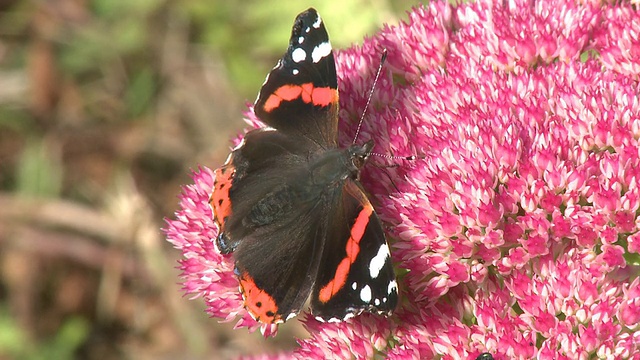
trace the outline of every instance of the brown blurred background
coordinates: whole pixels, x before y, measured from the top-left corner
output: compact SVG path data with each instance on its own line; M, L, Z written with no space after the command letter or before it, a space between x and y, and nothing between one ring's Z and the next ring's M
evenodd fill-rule
M384 23L398 23L413 4L408 1L379 0L361 1L354 0L294 2L279 1L165 0L0 0L0 359L218 359L294 348L296 336L304 336L304 330L295 322L285 325L275 339L264 340L259 334L248 334L245 329L233 330L233 323L221 324L205 315L202 300L189 301L180 290L176 259L180 257L160 232L165 217L173 217L181 185L190 183L189 172L200 164L215 168L229 153L230 139L244 127L242 116L247 101L253 101L265 75L285 49L294 16L313 5L323 16L335 48L346 47L375 32Z

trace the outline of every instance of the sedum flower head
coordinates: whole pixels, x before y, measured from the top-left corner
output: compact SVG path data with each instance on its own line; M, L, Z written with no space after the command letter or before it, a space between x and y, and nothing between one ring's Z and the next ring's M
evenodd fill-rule
M468 359L488 351L497 359L638 359L640 339L640 193L637 185L640 179L640 15L637 5L571 1L482 1L456 5L438 1L413 10L405 23L384 29L361 45L336 54L340 90L341 144L350 145L383 49L388 49L388 58L358 141L376 140L375 152L386 155L423 155L424 159L406 163L373 156L361 179L391 237L393 260L398 272L402 303L389 319L367 314L339 323L319 323L311 317L303 317L309 336L292 355L301 358L373 358L381 353L391 359L423 358ZM210 315L229 322L238 318L237 327L259 328L243 309L231 258L219 255L213 243L217 233L207 203L213 182L211 169L203 168L194 174L194 184L185 187L175 220L169 220L165 230L169 239L183 254L182 267L185 293L205 299ZM275 334L275 327L261 326L265 335Z

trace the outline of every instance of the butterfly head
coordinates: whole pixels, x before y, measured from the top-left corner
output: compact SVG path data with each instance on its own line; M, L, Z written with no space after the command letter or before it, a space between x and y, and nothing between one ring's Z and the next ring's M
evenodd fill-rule
M361 145L354 144L347 148L348 156L350 160L348 165L353 179L358 179L360 170L366 162L371 152L374 145L373 140L370 140Z

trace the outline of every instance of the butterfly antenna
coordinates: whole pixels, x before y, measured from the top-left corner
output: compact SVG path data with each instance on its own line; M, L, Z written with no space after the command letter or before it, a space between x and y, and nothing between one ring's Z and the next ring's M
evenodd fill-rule
M409 161L425 159L426 157L423 155L400 156L389 155L387 154L374 153L370 153L371 156L375 156L380 157L387 159L394 160L405 160ZM392 166L390 167L394 167L396 166Z
M363 122L371 101L373 94L381 73L382 69L387 57L387 50L383 48L383 51L378 69L376 75L374 79L373 84L369 93L365 107L360 119L358 125L352 144L355 144L359 135Z

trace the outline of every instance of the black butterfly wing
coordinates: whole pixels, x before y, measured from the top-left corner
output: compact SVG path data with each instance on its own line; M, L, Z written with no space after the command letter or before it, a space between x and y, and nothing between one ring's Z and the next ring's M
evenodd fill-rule
M338 102L337 78L333 53L325 27L319 15L314 9L311 8L297 16L294 23L287 51L268 75L259 93L254 106L255 115L269 126L277 129L287 135L306 140L323 148L332 148L337 146Z
M323 179L312 174L320 175L325 166L341 169L341 162L336 160L336 152L316 154L315 166L310 164L306 146L277 131L263 129L248 133L242 146L232 153L228 162L217 174L211 202L221 232L216 242L221 253L233 253L246 308L259 321L266 323L281 323L300 311L311 293L312 313L323 320L340 320L363 311L388 314L395 309L398 299L397 286L388 247L380 221L359 183L333 175Z
M381 223L360 184L353 180L347 180L342 189L340 196L336 196L333 208L337 210L332 213L328 224L325 248L311 298L312 314L323 320L339 320L358 314L363 311L367 311L388 315L395 309L398 299L398 290L394 271L392 265L388 246Z
M264 323L279 323L298 313L304 307L317 273L323 247L320 240L326 238L326 220L330 210L324 198L309 190L313 179L309 177L307 147L278 131L256 130L247 134L243 145L234 151L224 168L227 176L221 176L218 183L218 172L211 202L218 225L221 230L217 240L218 247L222 253L233 253L246 307L255 319Z

